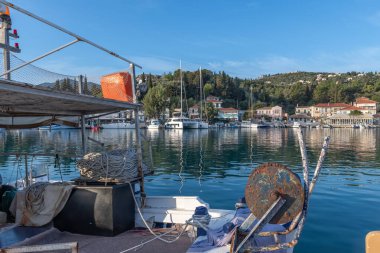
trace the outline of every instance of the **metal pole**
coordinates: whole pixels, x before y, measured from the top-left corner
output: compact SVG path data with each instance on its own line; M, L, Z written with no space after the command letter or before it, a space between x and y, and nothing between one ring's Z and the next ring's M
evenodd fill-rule
M202 82L202 71L201 66L199 70L200 78L200 120L202 123L202 85L203 87Z
M135 124L136 144L136 150L138 165L138 175L140 178L140 183L141 203L142 207L144 206L146 194L145 195L144 184L144 174L142 166L142 153L141 142L140 129L138 115L138 108L136 108L135 110L134 108L135 118Z
M85 155L87 151L86 142L85 124L85 115L81 115L81 131L82 147L82 151L83 155Z
M51 51L33 59L33 60L27 62L13 69L9 70L9 69L3 73L0 77L6 75L23 67L41 59L47 56L63 49L69 46L78 42L80 41L77 39L73 41L57 48ZM9 50L8 53L9 55Z
M132 83L132 87L133 99L133 103L136 103L137 102L136 91L136 87L135 70L135 65L131 63L130 66L131 77Z
M6 74L0 75L2 76L6 75L6 77L4 77L8 80L12 79L11 78L10 74L7 73L10 69L10 60L9 41L9 31L11 28L11 20L10 16L4 15L2 15L2 19L1 36L1 40L0 42L4 44L5 46L5 48L3 50L3 65L4 73Z
M84 87L83 86L83 76L81 75L79 75L78 80L78 92L79 94L83 94Z
M20 12L29 16L39 21L57 29L61 31L78 39L79 40L91 45L103 51L104 51L113 56L129 63L131 63L140 68L143 68L139 65L138 65L131 61L103 47L87 39L68 30L51 22L44 19L28 11L9 2L4 0L0 0L0 4L1 3Z
M25 176L26 186L27 188L30 184L29 183L29 179L28 166L27 159L27 155L26 153L24 157L25 159Z
M181 59L180 62L180 78L181 92L181 107L180 117L182 118L183 109L182 108L183 108L183 104L182 99L183 101L182 94L182 74Z

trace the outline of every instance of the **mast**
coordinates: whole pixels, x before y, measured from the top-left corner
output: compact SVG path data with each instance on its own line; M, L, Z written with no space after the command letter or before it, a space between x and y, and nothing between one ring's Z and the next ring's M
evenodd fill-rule
M199 68L200 74L200 120L202 123L202 100L203 102L202 95L202 89L203 91L202 84L202 71L201 67Z
M183 107L182 98L183 100L182 96L182 92L183 94L182 89L183 89L182 86L183 86L182 83L182 72L181 63L181 59L180 62L180 77L181 93L181 111L180 116L182 119L183 115L182 116L183 112Z
M253 117L253 106L252 91L252 84L250 87L250 107L251 113L250 111L251 117L251 119L250 119L252 123Z

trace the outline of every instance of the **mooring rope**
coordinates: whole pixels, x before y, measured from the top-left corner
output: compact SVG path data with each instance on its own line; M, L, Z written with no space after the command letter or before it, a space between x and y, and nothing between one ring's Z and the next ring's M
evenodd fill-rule
M186 230L192 218L187 221L185 226L180 233L171 240L167 240L162 237L167 236L173 237L173 235L168 234L176 230L176 228L172 229L165 233L161 234L156 234L150 227L144 218L140 208L139 209L139 204L134 194L132 194L135 204L137 210L139 214L142 221L149 231L149 232L155 237L147 241L141 243L135 246L125 250L124 250L119 253L124 253L129 251L138 249L148 243L153 241L157 239L161 241L169 244L173 243L179 239L183 234ZM134 190L131 183L128 182L131 192L134 193Z
M81 160L77 161L77 166L82 176L96 180L105 179L115 179L121 181L128 181L131 179L138 177L138 164L136 152L134 150L124 149L119 149L108 152L96 153L90 153L84 156ZM149 172L149 169L143 162L142 167L144 174Z

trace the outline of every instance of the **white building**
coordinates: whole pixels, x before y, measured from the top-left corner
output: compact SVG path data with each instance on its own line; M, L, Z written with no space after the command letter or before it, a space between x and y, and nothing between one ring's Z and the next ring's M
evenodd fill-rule
M283 114L282 107L278 106L273 106L275 107L266 107L260 108L256 110L257 116L268 116L274 119L282 119L284 115Z

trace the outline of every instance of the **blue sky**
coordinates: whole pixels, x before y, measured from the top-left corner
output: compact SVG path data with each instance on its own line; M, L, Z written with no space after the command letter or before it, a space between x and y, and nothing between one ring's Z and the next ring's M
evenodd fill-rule
M50 1L42 0L14 0L13 3L94 41L142 65L145 73L160 74L178 69L180 58L184 69L194 70L200 66L215 71L223 70L234 76L254 78L264 74L298 71L317 71L336 72L359 71L380 71L380 1L372 0L209 0L195 0L191 1L179 0L117 0L113 1L83 0ZM55 55L50 56L37 64L52 71L74 75L83 74L93 77L128 68L126 64L81 42ZM69 37L11 9L14 28L18 29L20 35L21 59L28 60L73 40Z

